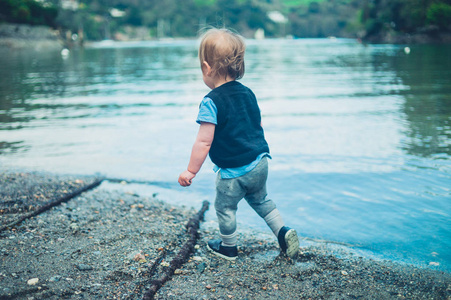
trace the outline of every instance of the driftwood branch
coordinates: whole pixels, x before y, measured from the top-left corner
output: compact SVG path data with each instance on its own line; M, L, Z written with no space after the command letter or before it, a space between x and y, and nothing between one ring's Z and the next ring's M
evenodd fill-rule
M194 247L199 236L198 232L200 221L202 221L205 213L208 209L209 205L209 201L204 201L201 210L196 213L188 222L186 226L189 235L188 239L177 254L172 260L169 266L158 279L152 280L150 286L145 293L142 300L148 300L153 299L156 292L160 289L162 285L170 279L174 273L174 271L186 262L189 258L190 254L194 252Z
M0 233L6 229L14 226L22 222L27 219L38 215L64 202L66 202L75 197L86 191L94 188L101 184L104 179L100 178L95 180L94 182L86 186L80 188L71 193L68 194L58 199L50 201L36 210L30 213L25 215L14 221L4 226L0 227Z

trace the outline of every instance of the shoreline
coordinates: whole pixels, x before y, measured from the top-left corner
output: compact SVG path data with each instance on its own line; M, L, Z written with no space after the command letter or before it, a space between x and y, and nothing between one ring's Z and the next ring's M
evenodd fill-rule
M72 45L66 45L68 42L61 38L56 31L46 26L37 26L22 24L5 23L0 25L0 48L13 49L33 49L37 50L48 49L62 49ZM422 28L417 32L409 34L392 31L380 32L379 33L361 38L357 37L353 38L367 44L392 44L396 45L403 44L414 45L437 44L451 44L451 32L445 31L439 31L435 28ZM95 45L119 43L123 42L127 43L151 41L161 41L165 42L170 41L198 39L195 37L187 38L171 37L167 37L162 39L151 38L144 40L135 39L125 40L111 40L97 41L87 40L83 42L85 46ZM351 38L350 37L338 37L336 38ZM302 37L298 37L295 39L302 39Z
M60 39L56 31L46 26L35 26L23 24L15 24L5 23L0 25L0 48L17 49L30 49L41 50L62 48L64 44L64 40Z
M442 45L451 44L451 32L447 31L440 31L434 28L424 28L412 33L404 33L392 31L383 31L376 34L372 35L362 38L362 42L370 44L391 44L398 45L402 44L411 45L426 45L431 44Z
M151 281L159 278L159 274L166 270L188 236L185 226L197 209L173 205L159 200L156 196L142 196L131 192L107 190L98 186L0 233L0 299L77 299L83 298L120 299L142 299ZM237 262L229 262L210 254L205 247L206 241L218 235L216 223L201 223L200 237L191 256L156 293L155 299L288 299L329 298L353 299L357 298L410 299L449 299L451 295L451 274L387 261L379 261L336 252L323 245L302 245L299 258L294 262L281 254L274 238L257 232L245 231L239 234L240 245ZM38 206L92 182L95 177L59 175L36 172L7 172L0 173L2 209L6 209L5 200L11 200L9 207L15 207L17 213L22 208L30 207L32 202ZM156 271L156 275L151 275L152 266ZM11 210L7 216L13 216Z

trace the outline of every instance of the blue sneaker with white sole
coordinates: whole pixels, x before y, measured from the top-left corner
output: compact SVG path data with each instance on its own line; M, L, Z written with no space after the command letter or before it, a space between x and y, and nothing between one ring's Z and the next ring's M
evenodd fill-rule
M286 226L285 226L280 229L280 230L278 234L278 240L281 250L285 253L292 259L294 259L298 256L299 252L299 240L297 234L295 230Z
M236 259L238 255L237 252L237 246L232 247L224 246L222 245L222 241L220 240L211 240L207 242L207 249L214 254L218 256L227 260L231 260L232 261Z

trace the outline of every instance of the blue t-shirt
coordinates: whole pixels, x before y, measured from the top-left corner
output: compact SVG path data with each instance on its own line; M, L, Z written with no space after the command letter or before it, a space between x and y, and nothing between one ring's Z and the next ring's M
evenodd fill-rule
M214 171L216 172L220 171L221 177L226 179L235 178L242 176L246 174L255 168L262 158L266 156L270 157L269 153L265 152L259 155L254 161L247 165L241 167L233 168L220 168L217 166L214 167ZM202 101L200 105L198 116L196 122L200 124L203 122L211 123L217 125L217 108L212 99L205 97Z

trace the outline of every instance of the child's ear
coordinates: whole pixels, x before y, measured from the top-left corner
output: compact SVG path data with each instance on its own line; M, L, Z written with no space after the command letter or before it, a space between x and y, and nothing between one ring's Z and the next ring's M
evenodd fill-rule
M202 71L206 76L210 76L211 74L212 69L211 68L209 64L205 61L203 61L201 67Z

